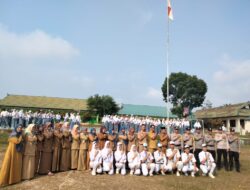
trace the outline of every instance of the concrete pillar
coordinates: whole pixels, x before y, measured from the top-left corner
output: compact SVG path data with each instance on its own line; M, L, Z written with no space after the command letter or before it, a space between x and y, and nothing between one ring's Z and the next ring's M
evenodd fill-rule
M240 118L237 118L236 121L236 127L235 131L237 132L241 132Z
M229 132L230 130L230 119L227 119L226 122L226 127Z

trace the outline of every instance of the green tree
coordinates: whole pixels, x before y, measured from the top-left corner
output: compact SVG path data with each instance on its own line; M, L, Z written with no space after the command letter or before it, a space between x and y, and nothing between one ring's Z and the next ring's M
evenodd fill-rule
M201 79L199 79L195 76L192 76L185 73L180 72L178 73L171 73L169 79L169 102L173 103L173 108L171 109L172 113L176 114L177 116L182 117L184 107L188 107L190 111L191 112L193 108L198 107L202 105L205 99L205 95L207 91L207 86L205 82ZM164 99L167 103L167 76L162 86L162 91Z
M102 117L103 115L108 114L115 114L119 111L119 107L111 96L106 95L100 96L97 94L93 96L92 96L87 99L88 109L92 114L94 113Z

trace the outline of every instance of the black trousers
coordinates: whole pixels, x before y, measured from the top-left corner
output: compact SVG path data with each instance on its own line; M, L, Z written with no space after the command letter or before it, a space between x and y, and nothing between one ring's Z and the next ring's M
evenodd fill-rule
M221 159L223 155L223 164L226 171L228 171L228 165L227 150L225 149L217 149L217 169L220 170L221 168Z
M237 152L229 151L229 163L230 169L232 172L234 165L234 161L235 163L235 168L237 172L240 172L240 166L239 157L239 153Z
M196 165L199 169L200 167L199 153L203 150L201 149L195 149L194 154L196 161Z
M212 155L215 161L216 161L216 151L214 150L208 150L208 153L209 151Z

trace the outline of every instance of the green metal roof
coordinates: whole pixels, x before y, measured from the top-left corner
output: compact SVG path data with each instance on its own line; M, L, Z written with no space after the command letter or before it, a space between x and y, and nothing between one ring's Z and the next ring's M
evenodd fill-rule
M120 115L132 115L143 116L160 117L167 117L167 108L165 107L156 106L142 105L122 104L122 109L117 113ZM172 114L173 113L169 112L169 117L172 118L177 118L177 116Z
M87 110L87 101L84 99L61 98L54 97L38 96L15 95L7 95L6 97L1 100L0 101L0 106L3 107L14 107L27 108L48 109L73 110L79 111L83 110Z

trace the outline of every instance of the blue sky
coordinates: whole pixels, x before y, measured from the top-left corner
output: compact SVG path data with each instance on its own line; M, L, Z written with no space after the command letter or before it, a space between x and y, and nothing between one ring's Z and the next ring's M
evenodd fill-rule
M125 103L155 105L165 105L162 99L161 87L166 75L166 55L167 23L166 0L76 0L68 1L64 0L54 1L39 0L35 1L27 0L20 1L8 0L0 0L0 99L9 94L38 95L60 97L86 98L95 93L112 95L118 103ZM196 75L206 81L208 88L207 98L216 106L221 104L242 102L250 100L250 19L250 0L237 1L229 0L171 0L174 20L170 25L170 72L185 72L189 74Z

